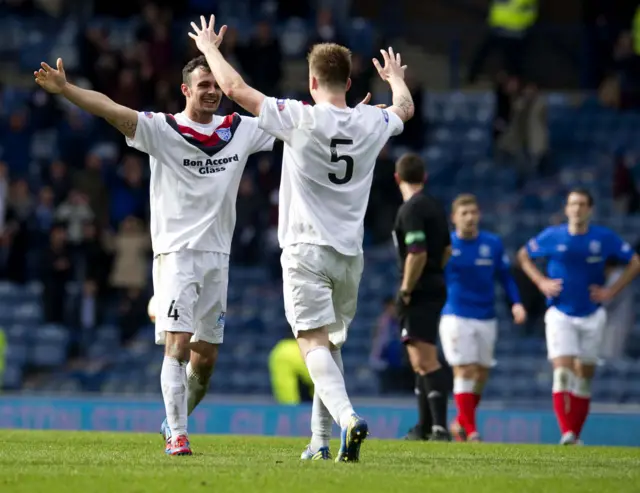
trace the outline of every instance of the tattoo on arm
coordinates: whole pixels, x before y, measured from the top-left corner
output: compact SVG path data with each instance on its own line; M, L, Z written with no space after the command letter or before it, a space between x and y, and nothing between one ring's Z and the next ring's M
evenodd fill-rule
M136 133L137 125L137 120L124 119L114 119L106 118L106 121L127 137L130 138L134 138Z
M404 117L403 119L404 121L408 120L413 116L414 112L414 104L412 98L405 96L400 96L398 100L394 105L403 112Z

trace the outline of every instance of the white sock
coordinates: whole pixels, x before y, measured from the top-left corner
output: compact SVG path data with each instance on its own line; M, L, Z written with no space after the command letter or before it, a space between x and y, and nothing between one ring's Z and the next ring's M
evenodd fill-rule
M328 447L332 433L333 420L331 415L321 399L318 392L314 392L311 420L311 426L312 436L310 445L312 450L316 452L323 447ZM343 364L340 349L335 351L331 351L331 355L339 370L344 376Z
M208 380L205 385L201 381L201 376L194 372L190 362L186 365L187 385L187 414L190 416L195 408L201 401L204 397L208 389Z
M342 427L346 426L353 413L353 408L347 395L345 385L344 378L338 366L332 357L328 348L322 347L318 347L308 352L306 358L306 363L317 394L335 421Z
M166 411L167 421L173 437L187 435L187 379L185 367L187 364L179 362L176 358L165 356L164 359L161 372L161 387Z

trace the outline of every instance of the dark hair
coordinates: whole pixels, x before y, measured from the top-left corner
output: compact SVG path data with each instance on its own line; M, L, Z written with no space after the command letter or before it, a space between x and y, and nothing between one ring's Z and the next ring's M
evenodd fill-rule
M423 184L425 180L425 174L426 174L424 161L418 154L412 153L406 153L399 158L396 163L396 171L401 181L413 184Z
M201 67L205 71L210 72L211 70L205 56L201 55L197 57L192 59L186 64L182 70L182 79L184 84L188 86L190 85L192 72Z
M320 84L326 87L344 89L351 73L351 53L349 49L343 46L333 43L321 43L313 46L308 56L309 68L311 74L317 78Z
M588 204L591 208L594 204L594 199L592 195L587 189L583 188L574 188L568 193L567 198L568 202L568 198L571 194L575 194L580 195L586 198Z

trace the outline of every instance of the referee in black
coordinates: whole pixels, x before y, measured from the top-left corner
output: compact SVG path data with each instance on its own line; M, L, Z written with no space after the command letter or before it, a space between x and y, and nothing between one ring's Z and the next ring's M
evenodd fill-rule
M441 311L446 301L447 293L444 275L444 268L451 254L451 242L446 211L438 201L424 190L426 175L424 162L418 154L408 153L397 159L395 177L404 201L397 213L393 234L398 256L402 278L402 282L397 298L397 308L401 330L401 336L406 346L411 364L416 376L416 392L418 396L419 422L409 433L406 439L447 441L451 439L447 427L447 407L450 384L447 373L438 360L437 341Z

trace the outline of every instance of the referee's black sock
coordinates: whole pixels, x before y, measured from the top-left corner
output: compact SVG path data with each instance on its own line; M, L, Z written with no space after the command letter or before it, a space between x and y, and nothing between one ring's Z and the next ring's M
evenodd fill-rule
M428 395L422 382L423 378L420 374L416 374L415 391L416 391L418 406L418 425L423 434L427 435L431 433L433 423L431 413Z
M442 367L437 370L427 374L422 377L424 391L427 397L433 421L433 426L438 426L448 430L447 423L448 392L447 375Z

